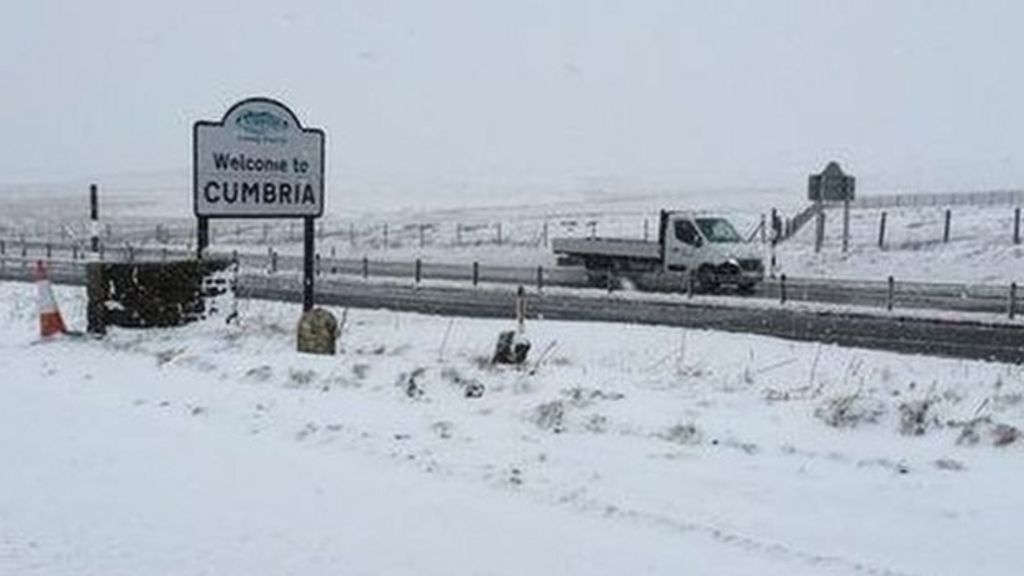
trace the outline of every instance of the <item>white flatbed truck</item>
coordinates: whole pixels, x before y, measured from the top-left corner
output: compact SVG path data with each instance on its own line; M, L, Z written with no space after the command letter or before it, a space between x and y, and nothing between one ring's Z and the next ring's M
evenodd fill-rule
M584 265L591 282L596 285L620 285L628 281L641 289L717 291L721 286L730 285L743 292L752 291L764 278L765 268L759 247L745 241L726 218L683 211L661 211L659 221L657 242L620 238L557 238L552 240L552 247L562 265Z

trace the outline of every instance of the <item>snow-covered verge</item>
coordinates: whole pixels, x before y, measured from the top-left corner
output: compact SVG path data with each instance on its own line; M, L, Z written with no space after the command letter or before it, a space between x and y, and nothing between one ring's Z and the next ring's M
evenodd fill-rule
M334 310L346 320L338 356L309 357L293 353L297 306L243 301L238 326L212 321L175 330L114 331L103 340L36 341L34 286L0 283L0 574L279 574L283 573L426 574L1017 574L1024 560L1016 537L1024 511L1022 443L1013 433L1024 426L1024 370L1018 366L895 355L740 335L625 325L530 322L531 361L526 369L495 368L487 363L498 331L512 323L357 310ZM57 294L72 325L84 316L83 290L66 288Z

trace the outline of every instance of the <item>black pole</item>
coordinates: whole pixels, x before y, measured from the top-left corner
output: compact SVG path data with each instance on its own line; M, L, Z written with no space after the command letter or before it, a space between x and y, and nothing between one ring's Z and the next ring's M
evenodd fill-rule
M544 273L543 266L537 266L537 288L538 292L543 291L544 281Z
M951 215L951 210L947 209L945 212L945 216L943 238L943 243L948 243L950 235Z
M785 304L787 298L786 293L786 274L780 274L780 285L779 283L780 291L780 304Z
M1012 282L1010 286L1009 298L1008 311L1008 316L1011 320L1015 318L1016 310L1017 290L1017 286L1016 282Z
M889 275L888 280L887 301L887 310L891 312L893 308L894 292L894 277Z
M479 263L476 261L474 261L472 267L472 282L473 286L477 286L479 281Z
M201 259L204 251L209 246L209 218L200 216L197 220L197 257Z
M415 284L420 284L422 276L422 262L420 258L415 259L415 265L414 274Z
M304 311L308 311L312 309L314 305L314 266L315 244L315 220L311 217L304 217L304 278L303 282L304 292Z
M1014 244L1020 244L1020 231L1021 213L1021 209L1017 207L1014 212Z
M886 216L886 213L884 210L881 214L879 226L878 245L879 249L884 249L885 243Z
M99 228L98 213L98 188L96 184L90 184L90 214L91 228L90 232L91 240L91 251L95 253L99 251Z

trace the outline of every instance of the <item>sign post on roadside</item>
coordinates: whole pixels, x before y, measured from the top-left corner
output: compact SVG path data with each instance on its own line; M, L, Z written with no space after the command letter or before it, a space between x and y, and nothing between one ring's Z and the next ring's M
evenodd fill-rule
M813 174L809 177L808 190L808 199L816 203L817 209L816 251L820 251L824 234L824 223L823 202L843 202L843 251L847 251L849 238L849 203L854 199L856 182L855 177L845 174L837 162L828 162L828 164L821 174Z
M314 263L315 247L314 220L322 216L324 207L324 163L325 133L320 129L303 127L294 113L285 105L269 98L255 97L233 104L219 122L198 120L193 126L193 178L194 212L197 218L197 254L200 259L209 244L209 220L213 218L302 218L304 222L304 310L311 310L314 302Z

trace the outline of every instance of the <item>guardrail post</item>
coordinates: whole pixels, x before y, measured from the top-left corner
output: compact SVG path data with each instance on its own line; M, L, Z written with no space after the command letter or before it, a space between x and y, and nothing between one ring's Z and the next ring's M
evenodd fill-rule
M943 243L948 243L950 234L951 218L951 210L946 208L945 213L944 220Z
M536 275L537 285L537 291L542 292L544 284L544 273L543 266L538 266Z
M525 330L526 302L525 290L523 286L519 285L517 289L515 301L515 306L517 325L517 330L521 335Z
M422 262L420 258L417 258L415 261L414 278L415 276L415 284L419 285L421 281L422 275Z
M368 258L364 255L362 262L362 274L364 280L368 279L369 275L369 263Z
M49 261L52 257L52 245L48 242L45 247L46 251L46 259Z
M888 311L892 311L894 302L894 290L895 286L894 277L890 275L888 277L887 300L886 306Z
M1012 282L1010 286L1009 295L1008 312L1008 316L1011 320L1015 318L1016 307L1017 291L1017 286L1016 282Z
M276 273L278 268L278 254L275 250L271 249L270 258L270 270L271 274Z
M878 244L879 249L885 249L885 243L886 221L887 213L882 210L879 223Z
M474 261L472 267L472 283L474 287L478 285L479 279L479 263L476 261Z
M1020 244L1020 233L1021 211L1020 207L1016 207L1014 213L1014 234L1013 238L1014 244Z
M780 285L779 283L780 290L780 304L785 304L787 299L786 290L786 274L784 273L780 275Z

